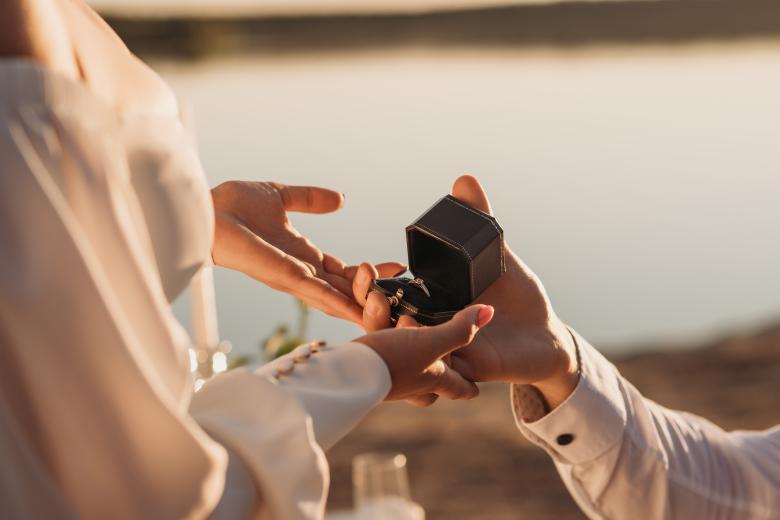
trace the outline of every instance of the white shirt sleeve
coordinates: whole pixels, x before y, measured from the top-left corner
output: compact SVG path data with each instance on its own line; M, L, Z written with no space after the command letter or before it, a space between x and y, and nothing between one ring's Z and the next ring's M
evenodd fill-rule
M643 518L689 519L693 518L758 519L780 518L780 427L758 432L737 431L727 432L701 417L667 409L642 396L602 355L576 334L581 356L581 378L575 390L564 403L541 418L534 411L538 396L531 386L513 385L511 392L517 426L524 435L551 455L563 481L578 504L589 517L606 519L635 517L639 510Z
M327 462L323 452L347 433L372 409L385 398L390 388L390 376L385 364L373 350L362 344L352 343L333 345L319 343L302 346L254 371L243 368L230 371L209 381L193 398L191 412L196 421L214 437L238 455L256 483L262 498L262 507L272 518L297 519L319 518L323 517L329 479Z

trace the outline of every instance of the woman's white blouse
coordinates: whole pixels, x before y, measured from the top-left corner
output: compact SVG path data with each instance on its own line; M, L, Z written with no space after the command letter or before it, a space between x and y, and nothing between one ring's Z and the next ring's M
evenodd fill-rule
M181 518L266 516L285 519L322 517L328 482L327 464L322 451L341 437L389 391L387 368L373 351L357 343L300 350L258 370L239 369L216 377L193 396L187 349L191 341L171 313L170 304L210 256L213 220L210 197L197 153L178 114L117 114L85 87L28 61L0 61L0 426L0 518Z

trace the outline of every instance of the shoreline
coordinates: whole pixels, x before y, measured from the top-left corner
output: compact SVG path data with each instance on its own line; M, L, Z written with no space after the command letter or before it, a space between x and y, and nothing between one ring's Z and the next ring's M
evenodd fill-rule
M221 16L144 18L107 16L108 21L133 50L143 56L197 59L210 56L248 53L283 54L313 52L338 52L405 47L448 48L498 48L554 47L569 48L592 45L614 45L683 44L706 41L733 41L761 38L780 38L780 3L766 0L746 0L738 4L728 0L695 1L689 2L630 0L606 2L569 2L550 4L527 4L501 7L406 14L311 16Z

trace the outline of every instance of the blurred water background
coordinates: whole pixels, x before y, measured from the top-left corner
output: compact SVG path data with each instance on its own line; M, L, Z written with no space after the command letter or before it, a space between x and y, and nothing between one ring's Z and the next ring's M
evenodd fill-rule
M346 208L330 216L292 215L295 226L320 246L350 262L406 259L403 228L446 191L457 175L469 171L484 181L511 247L542 277L560 315L607 354L643 394L663 405L699 414L728 429L763 429L778 423L780 362L780 4L775 0L642 1L404 0L373 2L362 0L95 0L130 47L160 71L195 114L204 165L212 185L233 178L325 185L346 192ZM504 385L485 384L477 401L443 402L423 411L400 403L384 403L327 454L332 474L328 511L351 507L351 461L360 453L381 450L407 454L413 499L424 506L428 519L582 519L545 453L525 442L514 427ZM216 290L222 335L241 353L251 353L282 322L294 328L299 317L296 302L238 274L216 270ZM312 337L342 340L362 334L353 326L313 312L308 329ZM177 317L190 324L187 295L174 305Z
M619 36L578 46L553 30L550 46L542 38L530 45L431 45L398 37L395 45L362 45L360 35L347 44L324 48L269 45L258 51L217 53L183 59L165 52L150 52L147 58L194 110L203 160L211 185L234 178L329 186L346 193L346 207L337 214L322 216L293 215L294 225L321 247L349 262L406 260L403 227L448 190L456 175L469 171L484 181L510 245L542 278L560 315L602 349L620 351L672 339L696 339L769 322L780 313L780 211L780 40L760 30L735 39L703 38L660 38L624 43ZM218 270L216 276L221 333L241 352L251 351L280 322L294 322L297 310L293 301L239 275ZM356 327L314 313L310 330L316 337L341 341L361 334ZM177 316L189 323L187 297L176 303ZM490 40L491 26L480 26L481 34Z

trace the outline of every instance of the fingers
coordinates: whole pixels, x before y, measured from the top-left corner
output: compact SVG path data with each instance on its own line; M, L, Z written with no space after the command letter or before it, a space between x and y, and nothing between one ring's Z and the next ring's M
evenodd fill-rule
M487 325L493 318L494 310L492 306L486 305L473 305L459 312L448 322L437 326L420 329L419 333L426 339L420 342L420 352L431 360L436 360L470 343L479 329Z
M448 363L454 370L460 374L465 378L471 381L477 380L477 377L475 377L473 368L468 362L460 357L456 351L450 358Z
M348 320L358 324L362 324L362 317L363 309L353 300L322 279L312 276L307 276L286 284L284 290L297 297L314 307L332 316Z
M326 273L322 273L318 276L315 268L311 265L266 244L262 249L265 249L265 258L272 258L273 262L267 262L264 267L270 272L255 278L276 289L286 292L302 300L306 303L332 316L347 320L360 324L362 320L362 306L352 299L352 284L344 278ZM244 271L251 275L254 271Z
M415 328L420 327L419 323L412 317L407 315L401 315L398 320L397 324L397 328Z
M334 275L324 275L325 279L317 277L312 267L294 257L274 248L267 248L270 257L276 259L277 268L270 270L274 275L271 282L275 287L285 291L327 314L360 324L362 320L362 308L349 296L344 292L349 293L349 282ZM337 282L343 282L340 287Z
M391 327L391 310L386 298L381 293L375 292L370 292L367 297L365 306L363 310L363 327L368 332L373 332ZM410 316L404 315L399 317L396 328L416 328L420 326L415 319Z
M440 396L453 400L469 400L479 396L479 389L477 385L466 379L456 371L449 368L444 365L440 364L431 367L431 370L438 373L435 377L435 385L432 392L413 396L406 399L409 404L419 407L428 407L435 403Z
M421 408L430 406L436 402L439 396L433 393L429 393L410 397L406 399L407 403Z
M375 267L380 278L399 276L408 270L408 266L399 262L387 262L383 263L377 264L373 267ZM347 266L344 268L343 275L349 279L354 279L359 269L359 266Z
M353 285L351 281L341 276L328 273L316 273L323 279L346 296L349 298L353 298Z
M349 265L351 266L346 266L344 270L344 275L347 279L354 280L355 277L359 269L359 264L358 266L354 265Z
M397 262L387 262L378 264L375 266L380 278L385 278L398 276L408 270L408 266L404 264Z
M390 308L385 298L379 293L375 292L371 292L368 296L365 307L363 310L363 326L367 332L373 332L379 330L388 328L390 325Z
M453 400L457 400L472 399L479 394L479 390L476 384L467 380L460 374L446 365L443 361L439 360L432 365L430 370L437 374L435 386L433 392L438 395Z
M363 263L358 268L353 280L352 285L353 294L356 301L361 305L366 305L366 298L371 286L372 282L379 276L376 268L372 265L368 263Z
M329 189L317 187L303 186L288 186L280 184L273 184L281 197L285 210L309 213L329 213L337 210L342 207L344 200L343 194Z
M345 276L346 266L343 261L329 254L324 253L322 262L324 270L328 273L343 276Z
M465 175L458 178L455 182L452 189L452 195L462 202L474 208L478 209L492 215L492 210L490 206L489 200L484 190L478 180L474 177L470 175Z

